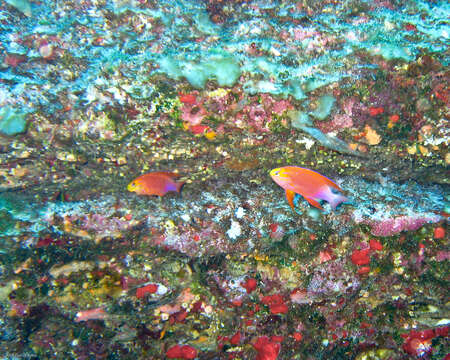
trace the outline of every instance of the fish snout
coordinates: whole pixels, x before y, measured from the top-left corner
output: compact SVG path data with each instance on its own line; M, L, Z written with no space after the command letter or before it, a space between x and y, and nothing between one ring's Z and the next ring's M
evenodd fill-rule
M127 190L130 192L134 192L135 190L135 184L134 182L130 182L127 187Z
M273 178L279 175L280 171L280 168L274 168L276 169L272 169L269 174L271 174L269 175Z

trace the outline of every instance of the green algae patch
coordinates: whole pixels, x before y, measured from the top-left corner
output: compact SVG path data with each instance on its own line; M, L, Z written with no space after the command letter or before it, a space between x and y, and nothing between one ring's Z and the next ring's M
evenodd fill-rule
M0 303L5 303L9 300L9 296L12 291L13 291L16 280L14 279L12 279L2 286L0 286Z
M1 209L0 212L0 233L4 234L7 233L14 228L15 222L14 218L12 217L10 213L3 209Z
M324 95L319 98L317 102L317 106L315 110L311 113L311 115L320 120L324 120L330 113L336 100L333 96L329 95Z
M21 111L9 106L4 107L0 108L0 132L6 135L11 136L26 132L27 123L26 116L26 112Z
M197 62L193 61L182 61L169 57L165 57L159 60L160 71L167 74L171 78L177 80L180 78L184 77L193 87L201 89L205 87L206 82L210 80L216 80L219 86L233 86L236 82L241 74L241 70L239 64L232 56L226 55L215 55L208 59Z
M387 359L394 355L394 351L389 349L382 348L380 349L373 349L360 353L356 358L356 360L382 360Z
M25 15L29 17L33 16L32 15L31 3L27 0L5 0L5 2L12 6Z

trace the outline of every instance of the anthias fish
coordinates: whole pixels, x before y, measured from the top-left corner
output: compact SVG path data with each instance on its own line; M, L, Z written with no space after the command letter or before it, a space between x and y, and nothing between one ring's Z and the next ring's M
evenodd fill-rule
M179 192L184 184L184 182L178 182L174 180L181 175L171 172L151 172L140 176L134 180L127 186L127 191L134 192L139 195L151 195L164 196L168 192L172 191Z
M289 204L294 210L294 204L293 202L295 194L300 194L312 205L322 210L324 210L320 203L321 199L327 201L334 210L341 203L347 201L346 197L339 193L343 190L330 179L312 170L295 166L286 166L271 170L270 174L273 180L286 191L286 196Z

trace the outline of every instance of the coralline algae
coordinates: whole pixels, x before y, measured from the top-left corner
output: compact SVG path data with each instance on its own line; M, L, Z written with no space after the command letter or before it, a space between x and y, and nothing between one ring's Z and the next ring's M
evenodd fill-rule
M414 231L418 229L427 223L435 223L441 220L441 216L435 215L417 214L413 214L415 215L401 216L387 219L374 222L370 224L372 228L371 233L375 236L391 236L399 233L402 231Z

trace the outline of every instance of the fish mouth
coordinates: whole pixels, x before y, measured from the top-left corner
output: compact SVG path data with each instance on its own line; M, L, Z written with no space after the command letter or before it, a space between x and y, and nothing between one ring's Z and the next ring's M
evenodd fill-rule
M272 178L277 175L277 174L280 169L281 168L274 168L276 169L272 169L269 174L270 174L270 175Z

